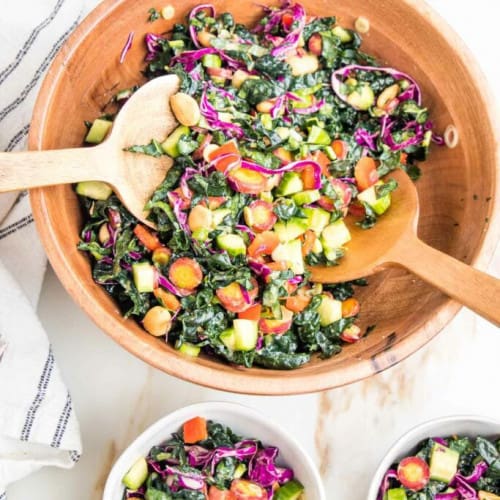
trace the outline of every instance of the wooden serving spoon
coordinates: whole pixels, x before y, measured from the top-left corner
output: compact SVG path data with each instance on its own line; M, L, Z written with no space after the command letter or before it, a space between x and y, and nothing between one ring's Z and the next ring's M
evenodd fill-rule
M310 267L313 281L324 283L342 282L364 277L392 266L402 266L451 297L473 310L496 325L500 327L500 280L481 272L422 242L416 235L419 212L418 194L414 184L405 172L398 170L387 176L396 180L399 186L392 194L392 203L387 215L381 217L372 229L361 229L349 216L348 224L352 239L346 246L347 250L338 266L324 267Z
M0 153L0 192L87 181L102 181L110 184L116 194L131 213L145 224L153 227L152 223L146 219L147 213L143 210L146 204L172 164L172 160L165 155L159 158L123 151L133 145L144 145L150 143L151 139L164 140L177 124L169 105L169 97L178 91L179 81L177 75L167 75L152 80L137 90L125 104L115 118L111 132L105 141L95 147L57 150Z

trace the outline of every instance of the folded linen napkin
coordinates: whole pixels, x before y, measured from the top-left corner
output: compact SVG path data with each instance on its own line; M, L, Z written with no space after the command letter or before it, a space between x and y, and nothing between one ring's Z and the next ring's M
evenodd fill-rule
M35 311L46 265L46 259L35 230L27 193L0 194L0 500L4 500L6 485L46 465L70 467L77 461L81 451L80 435L70 396L57 369L47 336L36 316ZM80 20L90 0L31 0L24 2L21 9L18 0L3 0L0 23L0 150L12 151L25 149L33 105L41 82L54 56Z

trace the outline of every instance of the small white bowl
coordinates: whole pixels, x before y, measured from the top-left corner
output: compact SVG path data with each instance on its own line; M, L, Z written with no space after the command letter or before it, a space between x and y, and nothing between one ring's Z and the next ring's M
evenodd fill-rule
M123 452L114 465L108 477L103 494L103 500L122 500L124 487L121 481L123 477L136 460L141 456L145 456L153 446L159 444L169 438L173 432L177 432L185 421L195 416L201 416L228 426L237 434L243 437L257 438L267 445L277 446L279 450L278 464L293 468L296 478L305 486L305 500L326 500L323 485L316 467L301 445L280 426L273 422L267 417L246 406L224 402L207 402L192 405L182 408L164 417L148 428Z
M367 500L377 500L377 495L384 476L391 465L414 451L420 442L429 437L444 437L456 434L471 437L480 436L496 436L500 435L500 421L485 417L470 415L453 416L443 417L426 422L415 427L401 437L388 451L378 467L372 480L368 493Z

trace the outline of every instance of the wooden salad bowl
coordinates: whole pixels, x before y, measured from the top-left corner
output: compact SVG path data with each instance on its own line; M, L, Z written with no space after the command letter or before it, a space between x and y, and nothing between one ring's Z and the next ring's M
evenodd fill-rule
M485 269L493 253L500 232L499 203L498 150L492 100L485 87L485 79L463 44L447 25L420 0L338 0L303 0L307 13L314 15L337 15L345 26L350 27L360 14L370 19L371 30L364 38L364 51L377 55L380 61L412 75L420 84L437 131L442 132L451 123L458 129L460 140L457 148L434 147L429 160L421 164L423 176L417 183L421 207L419 235L426 243L480 269ZM390 367L425 345L454 317L460 305L402 269L391 269L370 277L368 287L357 290L361 304L360 327L377 326L372 332L355 344L345 346L341 354L327 360L316 358L308 365L291 372L235 367L213 358L203 357L193 359L184 357L163 341L149 335L133 320L123 318L114 300L92 280L90 261L84 253L76 250L83 218L72 186L59 186L31 190L31 200L37 227L53 268L72 297L103 330L125 348L151 365L183 379L218 389L253 394L288 394L318 391L351 383ZM175 19L147 23L150 0L105 0L85 20L70 37L51 66L38 97L30 130L29 145L31 149L51 149L80 146L85 132L84 120L91 120L98 116L117 90L141 83L144 53L143 35L149 31L164 32L175 22L181 22L197 0L169 1L175 8ZM215 0L217 12L231 11L238 22L251 23L262 13L254 0ZM120 52L131 30L135 32L134 43L123 64L119 63Z

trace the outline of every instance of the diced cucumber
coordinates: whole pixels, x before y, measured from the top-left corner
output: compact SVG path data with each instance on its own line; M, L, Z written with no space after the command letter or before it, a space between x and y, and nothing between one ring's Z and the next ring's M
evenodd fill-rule
M273 121L271 115L268 113L263 113L260 118L263 126L266 130L272 130L273 128Z
M232 351L236 350L235 349L235 333L234 328L230 328L225 330L219 335L219 338L226 347Z
M337 159L337 156L334 150L331 146L328 146L324 148L324 150L329 159L332 160L332 161Z
M278 196L287 196L292 194L297 193L303 190L303 184L302 180L300 176L297 172L286 172L277 188L276 192Z
M351 237L350 233L348 229L343 220L344 219L339 219L326 227L323 231L321 235L321 243L325 249L335 249L340 248L346 243L350 241Z
M353 38L351 32L340 26L335 26L332 30L333 34L340 38L341 42L346 43L350 42Z
M281 242L287 242L295 239L306 232L309 227L308 224L308 219L304 219L292 217L289 221L280 221L274 224L273 229L277 234Z
M193 344L187 342L183 342L178 348L179 352L180 352L185 355L192 357L198 357L201 350L201 348L200 347Z
M369 84L365 83L356 90L352 92L348 95L346 99L349 104L355 108L361 110L367 110L374 105L375 101L375 96L373 91Z
M217 209L212 212L212 223L214 227L216 227L222 223L225 217L231 214L231 209L221 208Z
M297 205L302 205L312 203L320 199L321 196L319 190L315 189L313 190L307 190L296 193L292 196L292 200L293 199Z
M447 483L451 482L457 471L460 454L457 451L435 442L434 443L431 449L429 468L430 470L430 479Z
M273 498L276 500L299 500L299 499L304 491L304 488L302 484L296 480L291 480L286 483L278 489L275 493Z
M317 310L320 318L320 322L321 326L327 326L341 319L342 317L342 302L331 297L327 295L321 295L321 303Z
M222 250L226 250L229 255L234 257L238 255L246 255L246 246L244 241L242 237L238 235L234 234L220 234L216 239L217 244Z
M177 158L180 154L178 148L178 143L182 135L188 135L190 130L187 126L181 125L171 133L161 145L162 150L168 155L173 158Z
M314 125L310 128L308 137L307 142L311 144L324 145L326 146L331 144L332 141L326 130L316 125Z
M168 40L168 45L173 49L180 49L184 48L184 41L182 40Z
M85 142L94 144L98 144L102 142L105 138L112 125L112 121L101 119L96 119L92 124L85 138Z
M233 476L234 479L238 479L242 477L245 473L247 470L247 466L243 463L239 463L237 467L235 469Z
M282 140L285 140L289 138L290 134L290 129L286 127L277 127L275 130L275 131Z
M258 321L243 319L233 319L234 338L234 350L239 351L250 351L254 349L257 344L258 338Z
M366 189L358 194L357 199L369 205L377 215L381 215L387 211L391 204L391 197L390 193L387 194L377 199L376 189L376 185L374 185ZM381 182L376 184L378 185L384 184Z
M323 246L319 238L316 238L314 241L313 245L312 252L316 254L320 254L323 250Z
M302 209L308 218L307 223L308 227L314 231L319 235L325 228L329 224L330 218L330 213L327 211L321 208L306 207Z
M299 133L294 129L290 129L289 133L288 144L292 151L298 149L303 141L303 138L300 133Z
M386 494L384 500L407 500L407 496L405 490L402 488L392 488L394 489L389 489Z
M124 485L131 490L135 490L139 489L146 480L148 475L148 466L145 457L140 457L132 466L122 479Z
M296 239L288 242L279 244L272 253L272 259L275 261L283 261L287 263L295 274L304 274L304 262L302 254L302 246L300 240Z
M220 68L222 65L222 61L220 56L216 54L205 54L202 58L202 65L207 68Z
M76 189L77 194L88 197L95 200L107 200L112 193L112 188L107 184L103 182L99 181L84 181L77 184Z
M196 240L202 242L206 242L209 238L209 229L205 228L198 228L192 232L192 237Z
M259 194L259 199L272 203L273 201L273 197L271 192L269 191L264 191Z
M292 108L297 109L306 108L312 105L314 97L313 95L309 94L301 94L297 91L294 93L298 94L301 100L290 100Z
M148 262L141 262L132 264L132 268L133 280L137 290L141 293L153 292L156 279L154 266L153 266Z

